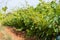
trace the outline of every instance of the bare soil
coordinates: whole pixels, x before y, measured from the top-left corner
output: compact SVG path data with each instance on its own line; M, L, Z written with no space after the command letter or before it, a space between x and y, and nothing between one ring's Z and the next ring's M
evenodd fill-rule
M5 27L3 31L4 31L3 33L2 32L0 32L0 40L4 40L2 39L5 35L10 35L11 38L11 40L25 40L25 37L24 38L25 34L23 34L22 32L16 33L14 32L14 30L11 28L10 27ZM9 38L8 40L10 40ZM4 32L5 32L5 33ZM6 38L7 39L7 38Z

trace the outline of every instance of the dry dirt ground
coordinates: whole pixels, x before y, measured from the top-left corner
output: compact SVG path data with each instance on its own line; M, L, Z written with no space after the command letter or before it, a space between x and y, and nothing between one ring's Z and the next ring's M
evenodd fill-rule
M1 27L0 25L0 40L25 40L24 34L21 32L20 35L17 35L13 32L12 28L6 27Z

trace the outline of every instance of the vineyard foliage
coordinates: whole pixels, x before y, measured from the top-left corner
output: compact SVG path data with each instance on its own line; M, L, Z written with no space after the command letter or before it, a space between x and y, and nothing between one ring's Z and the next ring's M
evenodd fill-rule
M60 4L57 4L55 1L52 1L53 2L45 3L45 2L42 2L38 4L36 8L33 7L30 7L26 9L18 9L18 10L14 11L11 14L6 14L6 16L4 18L2 22L2 24L7 26L15 27L18 31L25 31L27 35L27 36L36 36L38 39L39 37L42 38L43 40L45 40L46 37L48 39L51 40L51 38L50 38L53 35L54 36L56 36L60 32ZM50 39L49 38L50 38Z

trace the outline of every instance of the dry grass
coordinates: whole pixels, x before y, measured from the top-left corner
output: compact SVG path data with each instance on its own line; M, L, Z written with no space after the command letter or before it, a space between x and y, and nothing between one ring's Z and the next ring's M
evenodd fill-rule
M0 40L12 40L12 37L6 32L5 31L5 27L1 26L1 23L0 26Z

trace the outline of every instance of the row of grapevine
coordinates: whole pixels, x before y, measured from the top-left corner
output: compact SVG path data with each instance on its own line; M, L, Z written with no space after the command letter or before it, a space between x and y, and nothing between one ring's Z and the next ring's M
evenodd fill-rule
M38 4L36 8L30 7L26 9L19 9L15 11L14 11L10 14L6 14L6 17L3 19L2 24L8 26L15 27L15 28L20 30L17 31L25 31L27 36L29 37L36 36L37 39L39 40L41 37L41 40L52 40L53 35L55 38L58 33L59 35L60 29L60 4L55 3L57 2L51 1L53 2L47 3L43 2L39 4Z

